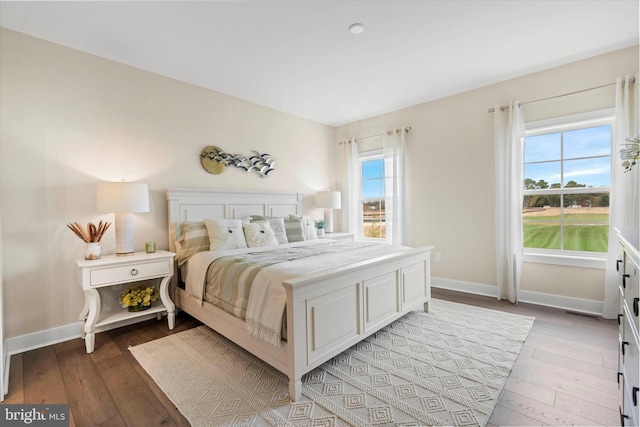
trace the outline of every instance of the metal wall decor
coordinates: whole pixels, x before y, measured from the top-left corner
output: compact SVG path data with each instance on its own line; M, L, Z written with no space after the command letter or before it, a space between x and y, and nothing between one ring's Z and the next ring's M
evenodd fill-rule
M233 166L237 168L242 169L247 172L254 172L258 174L262 177L267 177L269 173L273 171L276 160L271 158L271 154L260 154L258 151L252 150L255 154L249 157L237 154L229 154L223 151L220 147L214 146L206 146L200 155L203 168L208 172L214 174L218 174L223 173L227 166Z

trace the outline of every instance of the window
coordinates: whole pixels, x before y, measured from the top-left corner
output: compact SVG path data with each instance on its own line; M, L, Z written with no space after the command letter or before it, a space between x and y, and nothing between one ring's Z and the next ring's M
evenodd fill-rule
M382 153L375 152L375 154L370 153L362 153L360 160L361 162L361 217L362 237L366 239L386 239L385 220L385 174L384 159Z
M599 112L600 117L587 120L567 119L545 126L527 125L524 144L523 159L524 197L522 211L524 252L581 257L598 257L607 252L609 224L609 199L611 180L612 129L613 117L605 117Z

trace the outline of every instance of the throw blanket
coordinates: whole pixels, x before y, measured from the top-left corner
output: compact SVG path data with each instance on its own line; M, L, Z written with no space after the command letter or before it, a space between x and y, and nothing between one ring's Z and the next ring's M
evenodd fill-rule
M408 248L373 243L333 241L329 240L311 240L272 247L241 249L237 250L199 253L190 260L186 278L186 291L202 300L205 294L208 301L238 317L245 319L248 332L252 335L278 346L280 345L283 315L286 304L286 294L282 282L292 278L369 259L378 256L407 250Z

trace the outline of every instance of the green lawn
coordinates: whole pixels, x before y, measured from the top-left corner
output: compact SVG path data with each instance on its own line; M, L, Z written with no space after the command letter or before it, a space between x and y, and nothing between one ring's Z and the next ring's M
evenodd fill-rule
M608 239L609 229L608 225L586 224L569 224L565 223L564 230L564 249L569 250L595 252L606 252L608 247ZM530 223L524 222L523 226L524 238L524 246L530 248L560 249L560 230L559 223ZM581 215L577 219L586 220L585 216Z
M564 214L564 219L567 221L604 221L608 222L609 218L609 213L582 213L576 214L570 213L568 214ZM533 216L528 216L523 214L523 220L530 219L550 221L560 221L560 215L553 215L537 217Z

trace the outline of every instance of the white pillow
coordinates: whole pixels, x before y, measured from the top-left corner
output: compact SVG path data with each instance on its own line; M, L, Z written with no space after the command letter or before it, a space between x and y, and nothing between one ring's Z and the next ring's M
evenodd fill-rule
M318 238L316 229L314 221L308 216L304 216L290 215L290 219L294 220L299 219L302 224L304 240L313 240Z
M244 223L242 225L248 247L257 247L278 245L278 241L275 236L273 229L268 221L260 221L262 222Z
M240 219L222 220L217 220L205 219L204 222L209 235L210 245L210 251L232 249L236 249L247 248L241 220Z

